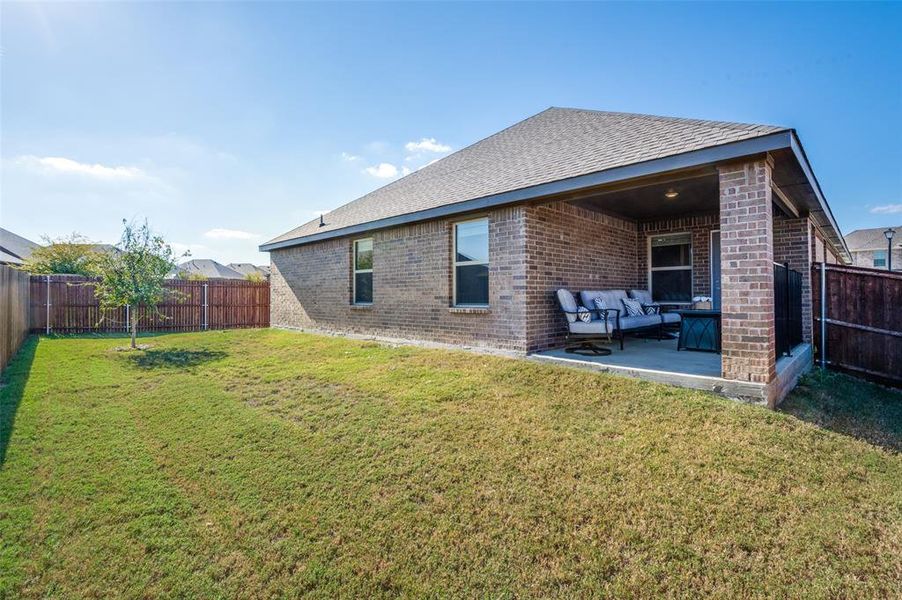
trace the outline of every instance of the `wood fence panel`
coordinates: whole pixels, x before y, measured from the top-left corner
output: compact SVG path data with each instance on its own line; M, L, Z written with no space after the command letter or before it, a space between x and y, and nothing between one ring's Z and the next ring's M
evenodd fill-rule
M128 315L131 310L138 310L140 331L197 331L205 328L205 307L207 329L216 329L269 326L269 282L250 282L241 280L167 281L166 287L173 292L158 308L156 315L144 307L132 307L103 312L94 294L94 279L78 276L54 275L32 275L31 280L31 300L30 321L32 332L47 332L47 315L50 319L50 332L63 333L102 332L128 332ZM207 302L204 307L205 289Z
M902 273L892 273L882 270L827 264L826 269L826 361L829 366L889 384L902 386ZM814 333L817 360L821 358L821 266L818 262L812 268Z
M30 274L0 264L0 373L5 368L9 361L15 354L29 333L30 305L29 297L30 293Z

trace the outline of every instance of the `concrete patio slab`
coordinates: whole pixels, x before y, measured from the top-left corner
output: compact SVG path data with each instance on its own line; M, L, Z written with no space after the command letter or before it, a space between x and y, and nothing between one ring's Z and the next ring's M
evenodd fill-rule
M809 344L802 344L793 349L793 356L781 358L777 364L777 376L774 382L767 384L728 380L721 377L721 356L715 353L691 351L677 351L677 341L673 339L659 340L627 339L624 350L615 345L611 346L612 354L608 356L586 356L566 353L562 347L528 355L531 359L600 371L683 387L709 391L732 398L774 407L795 383L800 375L809 369L811 364L811 348Z

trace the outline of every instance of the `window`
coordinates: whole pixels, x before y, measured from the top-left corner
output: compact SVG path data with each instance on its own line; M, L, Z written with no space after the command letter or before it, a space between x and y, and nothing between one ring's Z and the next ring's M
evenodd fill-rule
M686 233L651 237L650 242L650 284L653 300L657 302L671 302L676 303L691 302L692 296L691 234Z
M453 258L454 306L487 306L489 302L489 287L488 282L489 268L488 219L473 220L454 224L454 254Z
M885 268L887 261L887 250L877 250L873 252L873 267L877 268L880 267Z
M354 249L353 304L371 304L373 300L373 242L372 238L355 240L353 247Z

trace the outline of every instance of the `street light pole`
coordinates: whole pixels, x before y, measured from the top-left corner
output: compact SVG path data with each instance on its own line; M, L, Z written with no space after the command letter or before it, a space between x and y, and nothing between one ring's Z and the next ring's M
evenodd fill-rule
M887 258L887 270L891 272L892 270L892 240L894 236L895 230L892 228L888 228L884 233L888 243Z

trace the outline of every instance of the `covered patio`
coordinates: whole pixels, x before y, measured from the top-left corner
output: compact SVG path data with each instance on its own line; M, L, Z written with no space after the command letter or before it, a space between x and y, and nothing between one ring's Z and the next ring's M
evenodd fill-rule
M548 290L546 310L559 327L567 327L555 290L570 290L580 307L593 310L592 297L605 296L603 304L613 309L608 291L622 290L632 298L648 292L663 313L691 309L697 296L707 298L704 307L716 311L719 353L678 349L676 336L658 341L654 331L626 332L624 344L615 338L608 355L590 356L566 352L567 329L548 336L551 326L542 331L546 343L532 348L531 356L537 360L567 364L714 392L773 405L811 363L810 268L815 233L805 209L801 211L782 188L796 185L798 175L787 156L765 155L758 160L729 164L716 164L635 180L563 200L560 210L572 220L572 231L561 231L559 237L574 247L593 248L597 261L550 262L538 265ZM623 242L612 251L605 239L623 239L630 229L635 232L632 244ZM594 214L617 220L615 226L595 220ZM577 232L584 227L590 234Z

